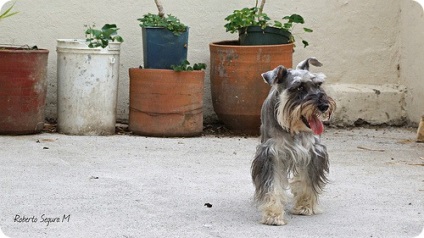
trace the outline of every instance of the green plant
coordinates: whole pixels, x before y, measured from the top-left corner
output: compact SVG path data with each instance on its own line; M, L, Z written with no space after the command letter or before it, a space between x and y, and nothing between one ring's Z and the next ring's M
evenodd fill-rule
M168 14L166 18L165 16L164 9L162 4L160 0L154 0L158 10L158 14L153 14L151 13L145 14L142 18L136 19L141 22L139 27L163 27L167 29L172 32L173 32L174 35L180 35L187 30L187 26L180 22L180 20L176 17L170 14Z
M145 14L142 18L136 19L141 22L139 27L163 27L174 33L175 35L179 35L184 32L186 31L187 27L183 23L182 24L178 18L170 14L169 14L165 17L166 16L161 16L156 14L148 13L149 14Z
M205 70L206 68L206 64L204 63L196 63L192 66L190 66L190 62L186 60L184 62L179 65L171 65L171 67L174 71L178 72L185 71L191 71L196 70L194 71L201 70Z
M241 29L250 26L259 26L263 29L267 27L273 27L284 30L288 31L291 35L291 42L296 42L292 33L296 24L304 24L304 19L301 15L297 14L293 14L288 16L284 16L281 21L275 20L272 22L270 17L265 13L263 13L263 8L266 1L262 0L260 8L258 5L258 1L256 0L256 6L251 8L244 8L240 10L236 10L225 18L227 22L224 26L227 32L233 33L237 32ZM310 44L301 37L304 48ZM303 31L308 33L313 31L312 29L303 27Z
M0 20L1 20L8 17L12 16L18 13L19 12L11 12L11 11L14 6L14 4L7 9L6 10L6 11L1 14L0 15ZM7 3L9 1L6 1L2 3L2 5L0 5L0 13L1 11L2 6L3 8L3 4Z
M89 42L89 47L92 48L100 47L104 48L108 46L109 42L110 41L115 42L113 41L122 42L124 41L122 37L116 34L119 29L115 24L105 24L100 30L92 28L96 26L84 26L88 28L85 32L86 37L86 41Z

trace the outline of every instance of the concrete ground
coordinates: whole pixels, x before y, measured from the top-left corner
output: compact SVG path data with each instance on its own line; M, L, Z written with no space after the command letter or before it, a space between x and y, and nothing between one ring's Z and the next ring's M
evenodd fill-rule
M320 200L323 213L315 216L303 216L287 215L288 224L280 227L259 224L260 214L252 204L253 187L250 180L249 168L259 138L247 137L207 135L195 138L150 138L130 135L98 136L69 136L53 133L23 136L0 136L0 192L0 227L7 237L114 237L314 237L390 237L397 238L418 236L424 227L424 143L414 143L416 132L412 129L399 128L363 129L328 129L322 138L328 148L331 162L330 182Z

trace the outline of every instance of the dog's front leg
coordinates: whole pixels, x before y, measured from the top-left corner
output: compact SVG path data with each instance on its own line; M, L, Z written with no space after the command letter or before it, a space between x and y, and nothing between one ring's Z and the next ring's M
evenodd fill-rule
M295 175L290 185L294 198L295 203L292 212L293 214L304 215L311 215L316 214L321 212L318 207L318 197L327 182L327 175L329 166L328 163L328 156L325 147L319 144L315 145L315 152L311 152L312 155L311 160L306 166L302 167L297 167Z
M258 146L255 158L252 164L252 179L256 189L255 192L255 198L258 204L258 208L262 211L262 223L269 225L285 225L284 216L284 206L286 202L286 189L288 185L287 175L282 162L278 157L278 153L272 140L268 140L268 141Z
M307 170L307 168L297 168L296 174L290 184L291 189L294 196L294 206L290 213L300 215L312 215L318 213L317 202L318 198L318 194L312 187L312 182L309 177Z

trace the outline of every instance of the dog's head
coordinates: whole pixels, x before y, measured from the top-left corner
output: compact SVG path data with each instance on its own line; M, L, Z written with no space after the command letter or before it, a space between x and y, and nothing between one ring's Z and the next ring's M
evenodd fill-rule
M309 66L323 66L316 58L308 58L297 65L296 69L287 69L281 65L272 70L262 74L263 79L277 91L272 100L277 100L275 113L276 119L280 126L292 134L303 132L312 132L318 135L324 131L323 121L328 120L336 107L335 101L325 93L321 86L324 82L326 76L321 73L313 73L309 71Z

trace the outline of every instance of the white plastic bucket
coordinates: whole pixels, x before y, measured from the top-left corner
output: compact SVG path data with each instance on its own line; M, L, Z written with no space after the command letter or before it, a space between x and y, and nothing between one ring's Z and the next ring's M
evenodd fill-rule
M76 135L109 135L115 133L117 97L119 74L119 65L120 43L114 42L110 42L108 47L104 48L89 48L85 40L63 39L57 40L57 90L58 130L60 133Z

